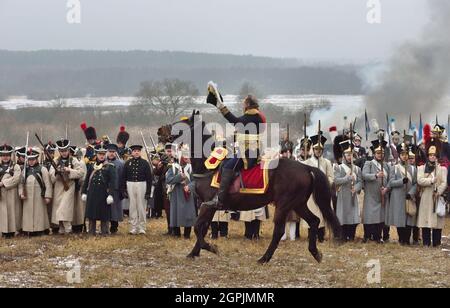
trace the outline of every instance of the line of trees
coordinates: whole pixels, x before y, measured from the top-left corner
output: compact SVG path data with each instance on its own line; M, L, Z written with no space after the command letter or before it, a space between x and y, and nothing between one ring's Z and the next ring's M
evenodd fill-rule
M237 95L243 82L250 81L268 94L362 94L362 83L357 72L359 67L345 66L305 66L295 60L245 56L220 55L189 53L151 52L75 51L38 51L34 52L0 51L0 91L4 96L25 95L33 99L51 99L57 96L65 97L106 96L131 96L135 94L137 85L144 80L160 80L177 78L188 81L198 88L202 89L211 78L221 84L225 92Z

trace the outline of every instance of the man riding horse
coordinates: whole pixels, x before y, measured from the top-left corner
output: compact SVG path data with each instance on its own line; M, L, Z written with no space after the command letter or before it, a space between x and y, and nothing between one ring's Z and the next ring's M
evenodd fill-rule
M259 105L257 99L252 95L248 95L243 102L243 106L244 116L237 117L224 105L222 97L214 83L210 82L208 86L208 92L207 103L211 104L217 107L224 117L231 123L235 125L236 131L236 140L239 146L237 155L225 162L222 170L221 177L220 187L217 194L213 200L204 203L204 205L220 210L222 209L230 187L235 177L235 173L243 169L250 169L257 165L260 155L260 133L264 132L266 119L263 113L259 109Z
M190 146L193 175L195 179L195 192L202 205L199 209L198 217L194 229L197 239L192 251L188 254L189 258L199 257L201 250L217 253L217 247L206 242L205 237L215 214L218 209L238 211L255 210L272 203L275 207L273 237L264 255L257 261L262 264L270 261L285 231L286 220L289 213L293 211L308 223L310 230L308 249L316 261L321 262L323 256L317 247L317 235L320 219L309 210L307 203L312 195L324 217L325 222L329 224L335 236L339 239L341 232L341 226L331 206L331 192L328 180L324 173L316 167L305 165L293 160L278 159L276 168L268 168L267 189L262 194L227 193L233 179L235 171L254 166L258 163L260 141L259 134L263 132L266 121L264 115L259 111L257 100L253 96L249 96L243 101L244 113L243 117L236 117L224 106L222 98L215 85L210 83L208 88L209 92L207 102L216 106L228 121L232 123L237 133L236 140L238 144L239 152L237 156L225 162L218 193L212 182L216 174L207 167L209 153L202 151L200 156L195 150L197 132L201 128L202 136L202 150L210 146L209 142L213 136L209 132L199 115L194 109L191 117L183 119L183 123L188 125L190 132ZM170 124L158 131L158 137L170 140L175 140L180 137L179 131Z

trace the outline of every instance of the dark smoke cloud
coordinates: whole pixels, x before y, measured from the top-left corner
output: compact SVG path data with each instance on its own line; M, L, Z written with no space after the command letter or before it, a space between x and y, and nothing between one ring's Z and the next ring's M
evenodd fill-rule
M441 122L447 122L448 106L447 98L450 81L450 0L428 0L430 11L430 22L423 31L422 35L417 40L403 43L395 52L388 64L387 70L383 73L379 85L366 97L366 103L370 117L382 120L387 112L396 119L397 128L406 128L410 112L417 119L420 112L424 115L424 121L429 122L433 120L436 113L441 113Z

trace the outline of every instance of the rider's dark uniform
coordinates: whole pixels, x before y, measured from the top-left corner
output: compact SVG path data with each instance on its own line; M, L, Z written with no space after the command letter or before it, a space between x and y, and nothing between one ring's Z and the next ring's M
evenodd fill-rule
M253 108L246 110L243 116L237 117L230 112L227 107L222 108L221 111L225 118L231 123L236 125L236 142L238 145L238 152L235 158L230 159L225 163L224 168L236 170L249 169L253 167L257 164L259 156L260 136L264 129L263 124L267 123L265 117L258 109L256 106Z

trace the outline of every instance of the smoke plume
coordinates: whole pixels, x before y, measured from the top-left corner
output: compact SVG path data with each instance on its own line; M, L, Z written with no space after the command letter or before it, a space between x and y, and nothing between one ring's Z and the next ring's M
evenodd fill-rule
M424 121L429 122L433 120L436 113L441 113L442 123L447 121L448 106L447 97L450 81L450 0L428 0L430 11L430 20L420 37L416 40L407 42L401 45L394 53L388 64L388 68L381 76L380 84L369 93L366 99L366 104L370 118L384 119L387 112L397 119L397 127L406 128L410 112L416 119L421 112L424 116Z

